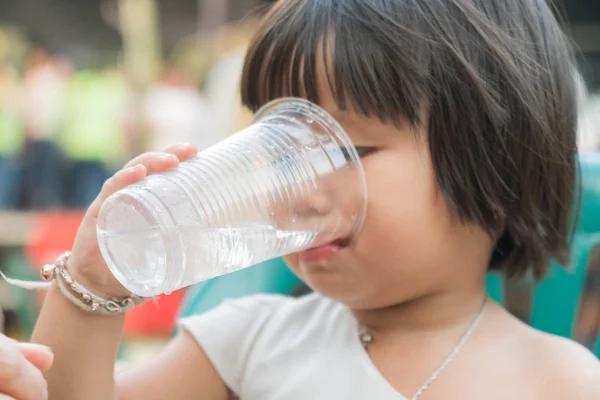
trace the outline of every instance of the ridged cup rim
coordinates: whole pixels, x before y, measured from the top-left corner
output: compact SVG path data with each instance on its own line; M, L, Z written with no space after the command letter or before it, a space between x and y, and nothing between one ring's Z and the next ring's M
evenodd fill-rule
M367 190L366 179L363 166L359 155L345 130L336 119L320 106L303 98L295 97L283 97L271 101L262 106L254 115L253 124L259 123L271 115L276 115L279 110L290 109L298 112L307 111L333 134L345 147L352 163L358 169L361 188L363 195L363 204L351 236L355 236L362 228L366 216L367 206Z

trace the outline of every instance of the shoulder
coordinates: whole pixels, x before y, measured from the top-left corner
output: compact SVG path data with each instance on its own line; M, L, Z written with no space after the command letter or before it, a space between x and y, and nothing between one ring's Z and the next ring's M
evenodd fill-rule
M541 373L539 376L543 377L544 385L548 392L546 398L551 399L591 400L600 399L600 361L587 349L578 343L569 339L531 330L528 335L527 345L530 349L535 369Z
M330 314L331 309L339 307L337 303L313 293L299 298L295 298L287 296L270 294L260 294L234 299L226 299L218 306L204 313L183 319L180 323L195 336L204 330L210 330L212 335L221 328L226 329L230 332L249 332L255 330L263 331L265 327L270 326L274 329L285 329L298 324L307 324L310 320L318 319L325 315Z
M312 293L298 297L294 297L286 295L274 294L266 294L262 293L236 298L226 298L217 306L204 314L227 309L232 310L247 311L250 309L259 312L274 312L279 310L296 309L309 309L318 308L328 304L334 304L335 302L324 297L316 293ZM199 314L190 318L200 317L203 314Z
M219 306L203 314L183 319L180 324L195 340L203 350L227 386L234 392L239 394L263 380L262 376L276 373L273 368L288 366L295 357L309 356L316 345L322 341L317 331L328 326L336 326L335 321L340 319L328 318L344 307L315 293L299 298L262 294L231 300L226 300ZM338 315L346 315L339 311Z
M497 380L503 384L501 389L511 391L507 398L513 398L517 394L522 398L542 398L546 400L600 400L600 361L586 348L574 341L537 330L517 319L502 307L497 307L494 316L493 323L489 324L487 343L493 342L494 346L488 347L490 356L498 361L490 366L493 378L492 382L496 382L498 377L504 376L505 380Z
M182 326L189 330L194 334L199 330L207 329L207 327L220 326L223 322L230 327L233 325L242 326L248 324L254 324L263 322L267 319L277 310L288 305L294 299L286 296L278 295L259 294L245 297L230 299L225 299L217 306L199 314L184 318L179 322Z

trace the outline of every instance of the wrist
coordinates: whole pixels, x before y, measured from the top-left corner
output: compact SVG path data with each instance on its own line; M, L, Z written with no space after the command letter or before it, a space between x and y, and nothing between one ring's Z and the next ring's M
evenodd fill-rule
M91 292L98 296L105 298L119 298L131 295L130 291L120 284L108 270L107 265L94 265L82 263L75 257L71 257L68 261L67 268L73 280L83 286ZM104 272L99 275L98 271Z
M57 281L53 281L51 285L48 289L47 295L44 303L47 303L50 298L56 299L52 301L59 301L64 307L68 307L73 313L77 313L78 315L87 319L98 319L104 321L107 319L124 319L127 313L120 313L109 316L90 312L87 310L85 310L77 304L71 299L65 295L64 291L60 288Z
M94 286L95 292L89 288L90 283L89 276L87 281L82 274L74 275L69 269L71 252L66 252L56 260L54 264L47 265L42 269L41 276L47 282L54 281L61 292L65 297L82 310L92 314L105 315L114 315L124 313L128 311L135 306L143 303L145 299L141 297L133 295L129 293L122 295L115 290L116 286L113 285L107 286L110 290L103 290L98 283Z

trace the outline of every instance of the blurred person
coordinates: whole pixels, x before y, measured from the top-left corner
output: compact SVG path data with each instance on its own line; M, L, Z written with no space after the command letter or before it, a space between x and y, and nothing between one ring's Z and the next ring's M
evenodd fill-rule
M211 43L207 46L208 52L205 56L214 59L203 79L204 83L203 94L209 104L212 117L212 136L222 140L246 127L254 119L252 114L242 103L240 93L240 79L243 67L245 55L253 33L259 24L260 18L264 15L272 1L259 1L260 5L246 17L241 20L227 23L219 27L211 38Z
M600 332L600 246L596 246L592 251L589 258L585 285L580 302L579 313L575 326L575 339L593 350ZM583 79L579 74L578 79L580 94L579 100L580 110L578 132L578 148L580 152L587 152L600 151L600 96L589 92Z
M163 149L174 143L183 142L192 143L200 149L208 147L220 140L215 135L213 127L214 116L211 112L207 101L194 87L191 81L180 71L170 66L163 74L160 80L153 85L145 96L143 106L144 119L149 125L150 130L148 144L148 149L158 151Z
M64 184L63 200L68 208L85 208L90 204L99 192L102 185L116 165L121 165L126 154L128 145L125 135L126 114L129 106L130 96L128 85L121 70L116 67L109 66L100 70L82 70L75 73L67 84L64 122L59 138L60 147L69 160L69 165Z
M224 55L217 60L207 76L206 95L210 105L211 112L213 116L214 136L223 139L245 127L252 121L252 113L242 106L240 94L240 78L246 51L245 46L233 50Z
M53 362L53 356L52 352L48 347L36 344L24 343L19 343L0 333L0 399L5 400L48 400L48 395L47 384L43 375L51 366Z
M214 39L214 46L216 57L214 64L207 73L204 93L210 104L213 121L214 136L223 139L247 126L252 120L252 114L242 103L240 93L240 81L245 57L251 37L258 25L261 17L268 8L262 6L242 21L225 24L217 32Z
M19 207L22 172L20 157L24 141L24 129L22 121L19 114L18 93L18 78L15 70L7 66L0 65L0 209L15 209Z
M157 357L115 378L114 366L127 310L136 302L111 274L97 246L96 221L101 205L112 193L156 173L167 171L195 155L195 147L182 145L138 156L108 180L85 216L66 262L73 280L86 288L87 298L53 283L45 299L32 340L51 346L57 360L46 376L52 398L63 400L125 400L194 399L225 400L235 395L245 400L283 399L406 400L444 399L597 400L600 389L600 361L584 347L568 339L546 334L524 324L487 296L486 275L493 269L513 278L531 274L542 280L552 259L566 266L570 261L571 222L576 215L577 139L577 92L570 46L546 0L385 0L279 0L263 20L248 48L241 85L243 104L254 112L271 100L289 96L302 97L320 105L337 119L361 154L368 192L366 217L360 231L320 247L285 257L289 266L315 293L300 298L263 294L228 301L206 313L181 321L181 332ZM116 314L100 316L98 303L85 303L91 292ZM123 306L117 309L107 300L117 298Z
M580 152L596 151L600 151L600 94L589 92L585 82L582 76L578 74L577 79L579 90L579 104L580 108L578 134L578 148Z
M600 246L596 246L592 251L589 257L587 275L584 289L580 303L579 315L575 328L575 337L579 342L583 343L589 348L593 350L600 333Z
M22 156L23 164L23 180L22 207L36 209L61 207L61 178L62 156L55 142L62 123L65 87L70 71L63 63L51 55L44 49L34 49L28 58L22 84L20 98L21 114L24 124L26 141Z
M580 136L579 145L580 151L586 152L589 151L600 151L600 94L589 94L584 104L581 112L580 127Z

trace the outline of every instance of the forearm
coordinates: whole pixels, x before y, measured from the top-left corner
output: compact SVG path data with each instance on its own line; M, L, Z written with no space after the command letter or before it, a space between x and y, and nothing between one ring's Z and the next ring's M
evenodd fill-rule
M53 366L46 374L49 389L50 399L71 400L114 400L118 399L114 376L114 366L121 337L124 321L124 315L106 317L89 314L81 310L64 297L55 284L48 291L31 341L50 346L56 356Z
M191 338L182 339L163 356L153 359L152 367L143 374L150 378L134 380L125 378L120 381L119 394L114 380L114 368L125 316L96 316L82 311L63 295L54 285L48 292L31 341L50 346L55 355L55 363L46 375L49 387L50 398L54 400L116 400L121 397L135 399L196 398L198 393L207 394L207 399L223 398L224 386L207 358ZM164 172L176 167L180 162L196 157L197 149L190 145L176 145L161 153L145 153L131 160L126 167L107 180L98 196L89 207L82 221L72 247L67 269L73 280L101 298L125 298L130 294L110 272L100 251L96 230L98 218L102 204L111 194L142 180L150 173ZM204 371L204 375L211 386L201 385L203 381L198 379L197 371ZM181 376L186 377L185 384L181 384ZM180 365L180 360L188 360L187 364ZM53 276L48 272L47 279ZM195 369L189 368L194 363Z

